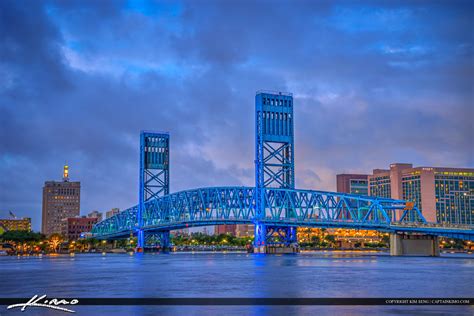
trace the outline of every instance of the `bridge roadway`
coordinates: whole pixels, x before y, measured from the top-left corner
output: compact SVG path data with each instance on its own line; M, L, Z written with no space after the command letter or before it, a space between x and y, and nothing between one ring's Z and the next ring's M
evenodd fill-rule
M251 224L257 222L270 226L278 226L326 228L342 228L372 230L391 233L419 234L469 240L474 240L474 226L427 223L419 210L405 201L367 196L311 190L271 188L261 189L265 206L264 216L259 218L255 217L256 193L255 187L208 187L182 191L150 200L145 203L142 228L146 233L164 232L183 228L227 224ZM116 239L129 237L138 230L137 212L139 206L134 206L96 224L92 231L92 236L99 239Z

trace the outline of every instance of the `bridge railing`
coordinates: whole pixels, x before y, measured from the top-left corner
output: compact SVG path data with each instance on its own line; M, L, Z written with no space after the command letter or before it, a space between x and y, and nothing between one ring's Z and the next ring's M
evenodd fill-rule
M394 226L407 227L428 228L453 229L456 230L474 230L474 225L461 224L439 223L424 223L402 222L395 222L390 225Z

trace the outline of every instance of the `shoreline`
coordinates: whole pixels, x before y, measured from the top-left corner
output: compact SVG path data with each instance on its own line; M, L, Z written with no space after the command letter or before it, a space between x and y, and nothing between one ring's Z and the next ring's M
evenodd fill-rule
M103 255L101 256L110 255L134 255L138 253L134 251L127 251L119 251L75 252L70 252L48 253L43 254L39 253L29 254L15 254L5 255L2 257L61 257L68 256L72 257L76 255ZM385 254L389 253L389 249L302 249L299 253L374 253L374 254L378 253ZM232 253L247 254L254 254L241 249L213 250L202 249L200 250L187 250L169 251L164 253L196 254L194 253L211 254L223 253L228 254ZM473 255L474 251L456 251L440 250L440 254L458 254ZM158 251L153 251L144 253L148 254L161 254L164 252Z

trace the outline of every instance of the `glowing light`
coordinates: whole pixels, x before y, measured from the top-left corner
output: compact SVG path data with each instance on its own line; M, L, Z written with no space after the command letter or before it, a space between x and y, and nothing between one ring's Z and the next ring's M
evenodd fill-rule
M68 165L64 165L63 172L63 179L65 180L69 179L69 176Z

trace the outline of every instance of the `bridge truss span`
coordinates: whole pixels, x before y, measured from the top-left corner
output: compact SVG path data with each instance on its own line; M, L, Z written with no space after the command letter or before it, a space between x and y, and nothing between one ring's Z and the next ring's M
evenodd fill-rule
M371 229L380 229L387 228L393 223L425 223L424 218L416 207L409 209L404 201L321 191L296 189L241 187L208 187L182 191L149 200L144 203L142 230L147 231L166 231L187 227L242 223L254 223L258 220L266 225L286 227L291 226L334 227L341 227ZM95 226L92 232L96 238L110 238L129 235L136 232L138 228L137 212L139 206L134 206L110 218L103 220ZM263 216L256 216L257 190L261 190L264 208Z

